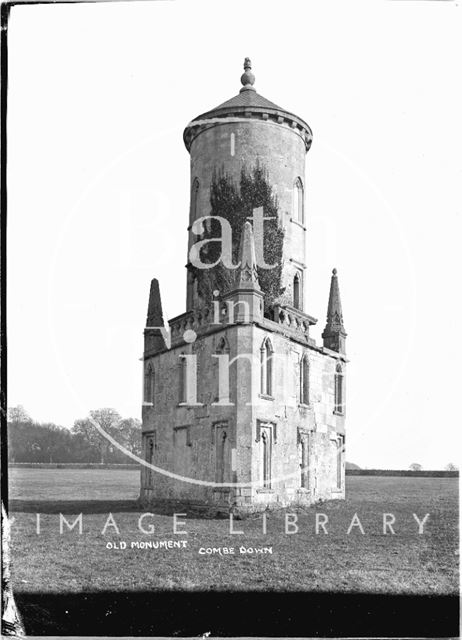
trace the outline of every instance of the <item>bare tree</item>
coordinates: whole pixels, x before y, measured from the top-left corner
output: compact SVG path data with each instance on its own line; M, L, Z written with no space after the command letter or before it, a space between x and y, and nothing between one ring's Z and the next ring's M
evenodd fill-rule
M412 463L409 468L410 470L415 471L421 471L423 467L422 466L421 464L416 463Z
M33 423L32 419L22 405L18 405L15 407L10 407L8 410L8 421L11 423Z
M458 471L458 466L453 463L448 463L445 468L445 470L450 471Z
M72 428L73 433L80 434L89 445L96 447L99 451L101 464L106 462L108 454L111 449L111 445L108 439L100 433L95 424L99 425L105 433L116 439L119 432L119 426L122 420L121 416L115 409L109 408L105 408L90 411L88 418L76 420Z
M118 426L119 436L117 440L127 448L132 454L141 455L141 424L139 420L134 418L127 418L122 420L121 420Z

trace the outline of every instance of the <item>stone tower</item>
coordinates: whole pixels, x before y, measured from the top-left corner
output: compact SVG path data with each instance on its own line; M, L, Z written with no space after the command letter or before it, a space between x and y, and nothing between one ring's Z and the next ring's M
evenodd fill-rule
M282 261L282 279L288 303L291 299L294 276L299 275L299 309L304 307L304 289L306 265L306 217L304 208L305 174L305 158L312 141L312 130L303 120L259 95L254 88L255 77L251 71L250 59L246 58L244 65L245 71L241 78L242 87L238 95L191 121L184 131L184 141L191 157L191 198L189 247L198 240L191 231L191 226L196 218L208 214L210 210L210 182L215 171L222 171L238 184L243 169L250 171L257 163L267 171L270 184L278 201L278 207L285 233ZM189 271L187 291L187 310L191 309L201 302L195 292L192 277Z
M317 320L307 313L306 260L305 157L313 139L311 129L303 120L256 93L250 60L246 57L239 95L191 120L184 132L184 141L191 158L191 197L189 225L186 313L169 321L169 332L164 329L158 281L152 280L145 334L143 424L143 452L147 465L141 472L141 499L143 503L178 503L218 511L249 512L344 497L345 387L345 337L337 274L333 272L322 347L309 334Z

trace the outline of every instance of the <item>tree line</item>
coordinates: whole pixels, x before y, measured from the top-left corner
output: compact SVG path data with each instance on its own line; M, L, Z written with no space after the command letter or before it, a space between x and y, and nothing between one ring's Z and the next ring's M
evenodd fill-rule
M33 420L21 405L8 409L8 458L10 462L59 463L63 462L88 463L128 463L134 461L99 432L94 423L98 425L125 449L139 456L141 452L141 422L135 418L124 418L113 408L103 408L90 411L87 417L76 420L70 429L48 422L40 423Z

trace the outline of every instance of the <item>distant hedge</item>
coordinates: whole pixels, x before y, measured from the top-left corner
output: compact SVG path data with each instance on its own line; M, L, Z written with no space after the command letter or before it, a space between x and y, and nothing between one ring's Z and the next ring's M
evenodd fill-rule
M107 463L103 464L97 463L9 463L9 468L48 468L71 469L124 469L135 470L140 468L139 464L133 464L123 463L119 464L115 463Z
M346 476L389 476L404 477L459 477L459 471L431 470L422 470L418 471L406 470L392 470L370 469L346 469Z
M459 477L459 471L431 470L412 471L410 470L392 470L370 469L345 469L346 476L364 476L405 477ZM105 469L136 470L140 468L140 464L126 464L108 463L104 464L96 463L9 463L9 468L34 468L38 469L42 468L75 469Z

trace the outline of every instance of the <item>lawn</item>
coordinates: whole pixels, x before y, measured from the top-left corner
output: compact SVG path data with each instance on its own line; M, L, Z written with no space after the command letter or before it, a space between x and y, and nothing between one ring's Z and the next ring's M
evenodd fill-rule
M228 521L188 517L183 527L189 534L173 534L173 517L158 514L145 519L145 526L155 524L154 534L140 533L137 520L143 512L137 507L139 472L127 470L57 469L10 469L13 567L13 586L16 593L43 592L182 590L318 591L323 592L410 594L457 594L458 588L458 479L448 478L347 477L347 500L324 503L297 515L298 534L284 534L284 513L268 515L266 536L262 531L262 517L235 522L235 529L245 531L240 535L230 535ZM183 548L131 548L131 543L170 541L186 541ZM59 528L60 512L70 523L82 512L83 531L65 529L61 536ZM393 513L395 535L383 535L383 513ZM326 532L315 533L315 513L327 515ZM110 511L121 533L110 526L101 534ZM430 513L420 536L414 514L420 519ZM346 534L356 512L365 533L356 526ZM273 552L239 553L241 545L247 549L269 549ZM221 548L222 553L208 554L200 550ZM127 549L105 547L109 541L115 546L126 543ZM36 531L36 513L40 513L40 535ZM224 548L236 550L234 554L224 554Z

